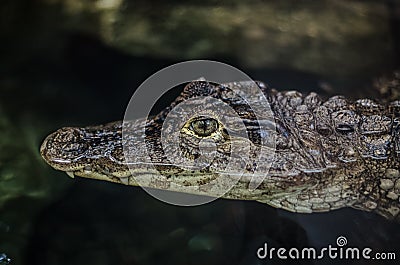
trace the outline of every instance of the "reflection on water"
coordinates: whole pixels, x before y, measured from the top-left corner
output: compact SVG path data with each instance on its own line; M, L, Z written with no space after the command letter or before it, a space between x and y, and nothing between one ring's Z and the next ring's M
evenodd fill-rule
M120 119L135 88L157 70L181 60L204 58L218 60L231 64L257 79L283 90L294 89L304 92L316 91L325 97L341 93L351 98L379 96L377 91L370 88L374 80L399 66L398 55L399 7L395 1L233 1L227 3L211 0L196 1L129 1L25 0L17 1L7 0L2 3L0 20L2 57L0 68L0 252L0 264L38 264L286 264L280 260L259 261L254 252L265 242L274 247L309 246L321 247L333 243L339 235L344 235L352 246L366 246L383 251L400 251L398 225L375 215L351 209L342 209L328 213L304 215L277 210L261 203L221 200L199 207L181 208L159 202L140 189L81 179L69 179L65 174L52 170L40 158L38 151L41 142L48 133L60 127L96 124ZM303 261L292 264L341 264L334 261ZM367 264L366 261L348 261L347 264Z
M12 259L10 259L5 255L7 254L1 253L0 254L0 264L2 265L6 265L10 264L11 260Z

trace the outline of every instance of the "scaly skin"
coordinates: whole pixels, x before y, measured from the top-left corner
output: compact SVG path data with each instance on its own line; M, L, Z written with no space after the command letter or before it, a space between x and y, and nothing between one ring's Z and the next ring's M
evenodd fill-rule
M65 171L70 175L109 181L136 186L138 176L146 180L145 186L166 190L216 196L222 191L208 189L206 184L219 177L229 162L230 172L241 171L243 175L233 188L225 194L224 198L261 201L275 207L302 213L323 212L345 207L349 207L375 212L389 219L400 220L400 100L385 105L381 105L367 98L351 102L340 96L333 97L324 102L314 92L306 96L294 91L279 92L261 83L257 83L271 107L272 115L256 115L241 97L232 92L233 88L246 89L257 84L250 82L241 82L218 85L202 81L195 81L186 86L181 95L166 109L151 119L140 119L123 123L119 122L81 128L63 128L49 135L41 146L40 152L45 161L55 169ZM169 152L170 145L161 145L161 129L167 116L178 104L201 96L209 96L228 104L236 113L246 127L247 135L238 135L229 115L221 116L211 113L209 117L195 123L196 117L192 117L180 125L172 124L167 129L166 143L172 143L171 132L179 131L181 157L175 152ZM209 139L215 142L213 158L209 165L202 169L188 169L184 167L185 161L194 161L205 154L199 148L200 140ZM265 178L256 189L249 189L250 177ZM261 148L262 143L273 142L269 147L275 147L274 153ZM248 157L229 160L233 156L247 152ZM201 109L207 109L209 101L203 99ZM263 128L260 124L273 124L267 129ZM234 144L239 144L239 149L233 149Z

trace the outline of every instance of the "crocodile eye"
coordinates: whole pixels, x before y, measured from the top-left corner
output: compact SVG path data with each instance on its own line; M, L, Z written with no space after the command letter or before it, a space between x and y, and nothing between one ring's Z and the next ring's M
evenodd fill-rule
M210 136L212 133L216 132L218 128L218 124L217 120L210 118L200 118L191 122L190 127L190 129L196 133L198 135L204 137Z

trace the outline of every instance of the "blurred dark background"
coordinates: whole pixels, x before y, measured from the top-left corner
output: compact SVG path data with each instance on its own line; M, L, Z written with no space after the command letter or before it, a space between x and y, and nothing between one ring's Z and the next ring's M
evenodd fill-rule
M252 77L283 90L294 89L303 92L315 91L326 97L340 93L350 98L381 97L372 84L380 77L389 76L400 65L400 1L323 0L319 1L242 1L192 0L188 1L60 0L2 0L0 8L0 264L97 264L288 264L279 260L259 261L254 253L265 242L274 247L323 247L334 243L338 235L347 236L349 245L399 253L400 226L373 214L347 209L321 214L303 215L284 212L256 202L219 200L204 206L184 208L161 203L138 188L81 179L70 179L63 173L54 171L41 160L38 150L41 142L47 134L63 126L84 126L122 119L127 104L135 89L153 73L174 63L194 59L211 59L227 63L242 70ZM340 264L344 261L303 261L292 264ZM349 264L370 264L362 261L345 261ZM374 261L373 265L389 263Z

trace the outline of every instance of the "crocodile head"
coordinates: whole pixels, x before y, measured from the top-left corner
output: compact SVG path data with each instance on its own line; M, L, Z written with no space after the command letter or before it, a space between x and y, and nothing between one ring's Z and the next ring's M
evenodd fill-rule
M273 160L274 152L273 148L276 131L274 127L273 116L262 112L257 118L251 107L233 90L253 87L259 91L268 89L261 83L235 83L224 85L219 85L201 81L197 81L187 85L179 97L166 109L154 117L80 128L69 127L60 129L48 136L43 143L40 150L42 157L55 169L67 172L71 176L77 176L112 181L132 185L139 185L163 189L210 195L221 195L221 191L217 190L215 194L206 189L206 185L224 174L238 181L240 176L248 177L255 172L256 160L260 153L261 144L269 145L268 149L269 163ZM258 173L264 177L266 172L264 168ZM145 182L138 184L138 178ZM249 193L248 196L257 197ZM243 196L236 193L236 197Z

